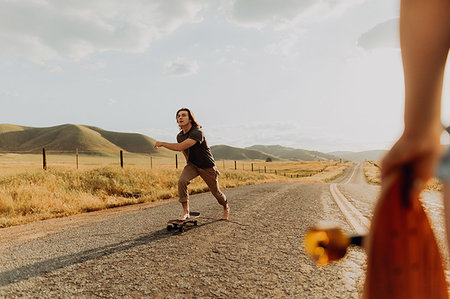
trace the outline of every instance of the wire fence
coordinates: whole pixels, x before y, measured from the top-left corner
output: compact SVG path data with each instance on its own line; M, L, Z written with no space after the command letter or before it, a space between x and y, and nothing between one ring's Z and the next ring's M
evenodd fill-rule
M40 154L26 152L0 153L0 166L4 169L17 167L25 170L31 168L40 168L46 171L50 167L70 167L78 169L107 166L124 168L129 167L136 167L152 169L182 169L186 164L184 156L180 153L175 154L171 157L155 155L156 154L139 154L124 152L121 150L117 153L104 153L101 155L90 152L82 152L77 149L73 152L61 152L47 151L44 147ZM227 160L217 160L216 164L219 170L240 170L252 172L271 174L294 178L308 177L324 171L329 167L337 165L343 162L329 161L316 161L312 162L302 161L289 161L281 162L257 161Z

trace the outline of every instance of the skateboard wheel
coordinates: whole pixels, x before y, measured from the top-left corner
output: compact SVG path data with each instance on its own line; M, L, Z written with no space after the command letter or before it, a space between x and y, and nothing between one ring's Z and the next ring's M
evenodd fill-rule
M167 231L172 231L173 227L174 226L168 225L167 227Z
M192 222L194 223L194 226L197 226L197 221Z

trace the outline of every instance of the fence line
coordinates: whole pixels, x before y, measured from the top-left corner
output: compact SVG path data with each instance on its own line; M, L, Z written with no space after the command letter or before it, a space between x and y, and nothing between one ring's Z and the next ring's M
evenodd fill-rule
M321 169L317 170L310 170L306 172L302 173L294 172L296 171L290 173L279 169L269 169L269 165L274 162L249 162L250 167L246 168L245 163L246 162L242 162L240 170L238 166L237 160L232 160L235 164L228 169L249 171L254 172L254 171L266 173L272 173L276 175L280 175L292 178L308 177L324 171L329 165L326 166ZM43 169L46 170L48 169L48 157L49 151L42 147L42 161ZM126 167L126 158L124 155L123 150L119 150L120 163L120 167L122 168ZM79 152L78 147L75 151L75 165L76 169L79 169ZM179 155L175 154L175 169L178 169L179 165L178 156ZM153 158L157 158L150 154L150 169L154 168L153 162ZM226 166L226 162L231 160L222 160L222 166L224 170L228 168ZM170 166L170 164L159 164L159 168L160 167ZM170 158L160 157L161 159L166 161ZM335 162L335 165L343 163L339 161L340 162ZM61 154L66 154L67 152L64 153L56 152L54 153ZM261 168L261 164L263 164L263 168ZM216 165L220 165L217 162ZM256 163L257 171L255 165Z
M78 147L76 150L76 169L79 169L79 158Z
M45 148L42 149L43 161L43 169L46 170L47 170L47 162Z

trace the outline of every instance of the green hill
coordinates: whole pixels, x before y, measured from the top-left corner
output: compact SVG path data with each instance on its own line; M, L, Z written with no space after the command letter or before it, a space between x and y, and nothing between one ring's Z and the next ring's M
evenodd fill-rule
M10 124L1 124L0 127L0 134L3 133L13 132L22 131L27 128L27 127Z
M82 153L103 154L117 152L121 150L133 153L145 153L163 155L167 155L172 154L169 150L162 148L157 151L154 148L155 140L144 135L133 133L120 133L103 130L99 128L89 126L68 124L57 126L40 128L19 126L8 124L0 124L0 151L5 152L32 153L40 152L44 148L49 151L56 152L73 152L77 149Z
M173 152L164 148L154 149L155 140L142 134L107 131L97 127L84 125L65 124L57 126L40 128L23 126L11 124L0 124L0 152L25 153L40 153L44 147L47 151L59 153L69 152L73 153L77 148L80 153L107 155L121 150L131 153L142 153L163 156L173 156ZM278 145L256 145L246 148L240 148L223 145L219 145L210 147L216 160L265 160L270 157L273 161L281 160L302 161L333 160L340 160L336 156L313 151L285 147Z
M102 137L117 146L129 152L138 153L155 153L157 152L154 148L155 140L147 136L141 134L135 133L122 133L118 132L106 131L102 129L96 127L86 126L88 128L98 133ZM161 148L157 151L168 151L167 149Z
M246 149L259 151L279 157L279 158L294 161L318 161L316 160L325 161L336 161L340 159L333 155L323 153L315 151L310 151L302 149L298 149L276 145L253 145L255 146L247 147Z
M279 158L272 155L260 152L261 151L247 149L239 148L223 145L218 145L213 147L212 145L211 150L215 159L218 160L265 160L270 157L273 161L280 160Z

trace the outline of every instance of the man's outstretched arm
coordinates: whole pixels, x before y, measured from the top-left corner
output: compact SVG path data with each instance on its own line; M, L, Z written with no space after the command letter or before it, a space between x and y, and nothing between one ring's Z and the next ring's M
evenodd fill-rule
M163 147L173 151L183 151L193 146L197 141L193 139L189 138L180 143L170 143L157 141L155 144L154 148L157 149L160 147Z

